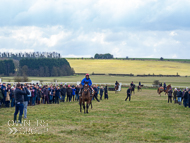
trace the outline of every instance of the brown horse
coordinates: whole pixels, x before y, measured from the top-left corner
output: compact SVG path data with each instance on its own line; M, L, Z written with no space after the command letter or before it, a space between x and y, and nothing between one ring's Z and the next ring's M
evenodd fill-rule
M81 94L79 101L80 99L80 112L82 112L82 106L83 104L84 113L87 113L88 113L88 109L91 102L90 91L90 87L89 89L88 83L85 83L83 90L82 95ZM86 112L85 111L85 101L86 103Z
M162 87L160 87L157 89L157 93L161 96L161 93L164 92L164 87L160 86ZM171 85L168 85L165 91L165 95L168 94L168 91L171 87Z
M142 92L142 87L145 85L141 85L141 87L139 84L138 89L138 93L141 89Z
M120 86L119 82L115 87L115 94L119 88L119 84Z

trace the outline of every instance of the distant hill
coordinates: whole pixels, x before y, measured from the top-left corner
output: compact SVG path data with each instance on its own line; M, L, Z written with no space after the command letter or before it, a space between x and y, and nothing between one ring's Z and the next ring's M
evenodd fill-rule
M177 73L182 76L186 76L186 75L190 76L190 60L173 60L167 61L166 58L163 62L158 59L133 59L135 60L130 59L126 60L122 59L95 59L90 59L86 58L84 59L74 58L76 59L67 58L67 59L71 66L75 71L77 73L101 73L110 74L108 73L117 74L132 74L136 75L141 74L151 74L160 75L158 74L167 75L177 75Z

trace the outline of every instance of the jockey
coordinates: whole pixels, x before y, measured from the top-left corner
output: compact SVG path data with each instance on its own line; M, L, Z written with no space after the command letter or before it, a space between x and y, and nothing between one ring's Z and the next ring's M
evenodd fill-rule
M118 83L118 81L116 81L115 86L116 87Z
M141 86L141 82L139 80L139 86Z
M131 85L132 88L134 86L133 81L132 81L130 85Z
M164 92L166 89L166 83L164 81Z
M91 78L90 80L89 75L90 74L86 74L86 76L81 82L81 83L83 87L86 82L87 82L90 88L92 84Z
M91 78L90 80L89 75L90 74L86 74L85 78L81 81L82 88L80 93L82 93L83 88L85 83L88 83L89 87L91 91L92 92L91 86L92 84Z

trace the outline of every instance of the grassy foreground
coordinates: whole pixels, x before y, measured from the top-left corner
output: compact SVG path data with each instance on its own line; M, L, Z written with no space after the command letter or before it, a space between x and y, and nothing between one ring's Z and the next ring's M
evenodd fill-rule
M75 71L77 73L84 73L84 71L90 73L94 72L95 73L102 73L109 74L107 73L122 74L129 74L131 73L136 75L139 74L153 74L153 73L157 75L161 74L166 75L176 75L177 73L182 76L190 75L190 67L189 69L190 63L185 63L166 61L150 61L130 60L110 60L90 59L84 59L86 60L78 59L67 59L71 66Z
M153 85L152 84L154 80L158 80L163 83L164 82L166 82L168 86L168 84L171 84L173 86L185 86L190 87L190 77L131 77L115 76L111 76L105 75L101 76L95 75L91 75L90 78L92 79L93 83L115 83L115 81L122 82L120 83L130 84L132 80L135 84L138 84L140 80L143 84ZM35 80L34 81L52 82L55 80L56 80L59 82L75 82L80 81L85 77L82 75L78 76L74 76L56 77L29 77L29 81ZM14 81L14 77L3 77L2 80L5 81Z
M13 126L20 131L14 134L8 134L10 131L7 124L9 120L13 119L14 108L4 109L6 108L0 109L0 143L15 142L20 142L70 142L116 142L190 142L190 138L189 134L190 130L190 109L174 104L168 104L166 96L159 97L154 90L144 90L132 96L132 102L124 101L126 94L126 89L121 90L123 91L117 93L109 92L109 100L104 100L100 102L93 101L93 109L89 109L89 114L84 114L79 112L79 107L78 102L64 103L53 105L41 105L28 107L28 117L27 122L31 121L31 127L35 128L35 134L29 134L30 132L22 134L24 129L19 129L20 127ZM37 127L35 124L36 120L44 120L48 125L48 131L44 132L42 126ZM42 135L37 133L42 132Z

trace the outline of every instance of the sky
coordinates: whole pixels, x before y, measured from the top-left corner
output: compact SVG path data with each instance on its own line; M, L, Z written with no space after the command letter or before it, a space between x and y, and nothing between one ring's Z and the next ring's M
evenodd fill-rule
M158 58L162 57L167 58L171 58L190 59L190 0L26 0L0 0L0 52L54 52L52 51L58 52L64 57L92 57L97 53L111 53L116 57L151 58Z

